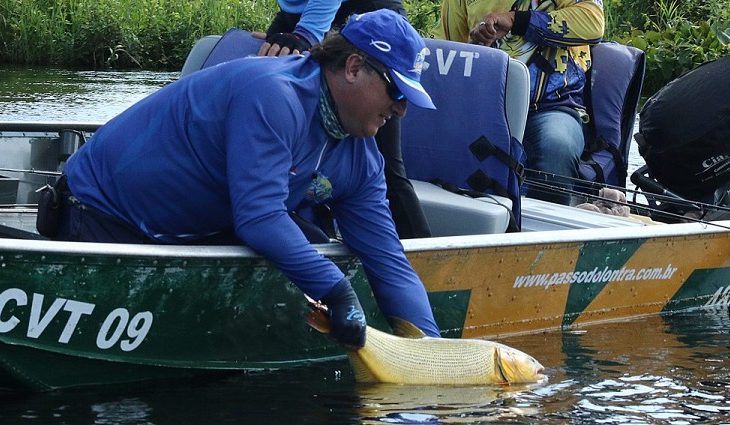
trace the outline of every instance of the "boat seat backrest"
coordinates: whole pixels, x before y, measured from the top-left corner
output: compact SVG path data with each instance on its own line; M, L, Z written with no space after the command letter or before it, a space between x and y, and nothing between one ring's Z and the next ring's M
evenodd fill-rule
M231 60L254 55L258 52L259 48L263 42L261 39L254 38L250 32L236 28L232 28L222 35L211 35L203 37L196 42L187 57L181 72L181 77L186 76L198 70Z
M603 42L591 47L592 66L588 74L589 81L586 87L585 100L591 120L586 140L586 147L580 165L580 173L582 178L590 181L625 187L627 174L627 165L637 108L643 84L645 65L645 53L636 48L612 42Z
M428 51L421 81L438 109L434 111L410 106L402 122L402 149L408 178L425 181L440 180L464 189L499 195L511 199L515 217L519 220L521 169L524 159L521 141L524 132L529 100L529 75L525 66L499 50L476 45L440 40L426 39Z
M186 76L197 70L203 69L204 62L206 61L216 45L220 40L223 37L219 35L209 35L201 38L196 42L187 56L181 71L180 77Z

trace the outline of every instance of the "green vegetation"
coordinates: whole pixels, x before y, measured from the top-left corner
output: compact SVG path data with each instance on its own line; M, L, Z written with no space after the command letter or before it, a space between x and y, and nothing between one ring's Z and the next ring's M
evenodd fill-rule
M276 11L276 0L192 0L188 1L168 0L0 0L0 63L51 65L79 68L119 68L180 69L189 50L197 39L207 34L220 34L234 26L258 30L265 29Z
M0 0L0 64L53 65L77 68L113 68L180 69L190 48L198 38L208 34L219 34L234 26L254 30L264 31L277 9L276 0L191 0L184 2L173 0ZM606 13L606 38L635 46L647 52L647 73L644 94L650 94L667 82L701 63L730 53L730 0L604 0ZM439 17L440 0L404 0L412 23L423 35L430 35Z
M702 63L730 54L730 0L609 0L606 5L606 38L637 47L647 53L647 66L644 87L644 95L651 95L668 82Z

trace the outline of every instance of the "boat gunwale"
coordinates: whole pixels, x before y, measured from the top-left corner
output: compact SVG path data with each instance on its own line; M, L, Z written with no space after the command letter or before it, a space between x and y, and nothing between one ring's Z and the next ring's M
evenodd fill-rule
M730 221L718 221L718 226L702 223L665 224L640 227L558 230L534 232L472 235L415 239L401 240L406 253L415 254L421 252L493 248L572 243L603 242L656 238L730 233ZM0 251L13 251L84 255L97 255L130 257L181 258L211 258L226 259L262 257L246 246L170 245L98 243L0 238ZM352 255L345 244L339 243L313 244L320 254L331 257Z
M77 122L71 121L66 122L54 121L0 121L0 132L54 132L65 129L71 129L81 131L95 131L106 123L103 122L81 121Z

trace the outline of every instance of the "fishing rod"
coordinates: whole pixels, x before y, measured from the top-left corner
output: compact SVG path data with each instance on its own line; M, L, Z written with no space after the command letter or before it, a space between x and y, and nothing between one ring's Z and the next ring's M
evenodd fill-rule
M541 193L563 193L583 197L588 199L606 201L618 205L626 206L634 209L657 214L662 216L679 220L704 224L730 230L730 227L713 222L697 218L690 217L683 215L660 210L652 207L639 204L610 200L608 200L597 195L589 194L570 189L565 188L530 178L525 178L526 182L536 188L543 189ZM730 208L715 206L707 204L708 206L725 211L730 211ZM560 178L561 176L554 175Z
M528 170L535 174L553 178L571 183L573 187L579 187L585 189L589 189L597 191L603 188L607 188L617 190L629 194L633 194L635 199L637 194L652 199L679 205L685 206L689 204L697 209L701 209L700 204L703 203L688 200L673 194L674 196L667 194L641 191L610 184L606 183L601 183L584 180L579 178L564 176L537 170ZM528 177L524 180L529 184L541 181L532 177ZM590 198L590 194L585 192L577 192L578 195L588 198ZM713 207L715 205L705 204L709 207ZM560 188L558 185L554 188Z
M0 166L0 171L6 172L25 173L41 175L48 176L54 176L56 177L61 176L62 172L56 171L47 171L31 169L24 169L2 168Z
M537 181L532 181L532 186L543 189L542 193L564 193L579 196L590 199L603 201L618 205L626 206L635 210L639 210L654 213L658 215L679 220L699 223L707 225L710 225L730 230L730 227L713 222L657 209L652 207L634 203L623 202L614 200L608 200L597 195L587 194L577 191Z
M554 192L565 193L591 200L600 200L628 206L637 209L662 214L671 217L677 217L688 218L684 216L675 214L652 207L647 205L643 205L634 201L630 203L623 203L619 201L608 200L597 195L569 189L549 183L529 178L525 180L529 185L541 189L541 193L550 193ZM676 198L664 195L660 195L627 189L618 186L606 185L601 185L601 187L611 188L616 190L636 193L656 200L660 200L665 203L685 207L689 207L694 210L700 211L713 210L726 212L730 212L730 208L724 206L694 201L687 200L683 198ZM564 180L570 180L569 177Z
M572 183L573 187L587 188L597 190L603 188L607 188L617 190L629 194L633 194L635 199L637 194L652 200L679 206L688 207L701 211L711 210L727 212L730 212L730 207L715 204L711 204L687 199L668 190L658 183L642 175L634 173L632 176L632 182L641 188L642 184L649 186L649 190L636 190L619 186L588 181L582 179L554 174L537 170L527 169L526 170L538 175L547 176ZM549 190L542 193L549 193L553 189L557 191L568 190L562 187L544 183L543 187ZM604 199L588 193L575 191L570 194L572 194L586 198L597 199ZM526 177L525 181L529 184L539 184L543 182L532 177ZM654 211L655 209L648 208L649 211ZM641 184L636 184L638 179ZM644 207L637 203L636 206ZM662 212L660 209L655 211ZM641 176L635 178L633 176Z

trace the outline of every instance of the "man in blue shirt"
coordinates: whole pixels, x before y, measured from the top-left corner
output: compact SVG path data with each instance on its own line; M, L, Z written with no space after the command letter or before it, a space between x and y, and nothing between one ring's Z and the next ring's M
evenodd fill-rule
M322 203L331 207L344 241L360 259L384 316L408 319L430 336L439 335L424 288L404 254L388 210L382 160L372 136L392 117L404 115L408 101L420 107L435 108L419 81L426 45L402 16L385 10L355 16L340 33L331 35L308 55L296 55L283 58L245 58L217 65L187 76L147 97L107 123L68 161L64 174L66 194L57 240L141 243L179 243L242 242L271 261L306 294L327 304L332 317L334 338L346 345L357 347L364 345L366 323L362 309L350 283L337 266L314 249L287 212Z
M266 38L258 53L259 55L282 56L301 53L320 43L327 31L341 28L349 16L381 9L390 9L406 17L406 11L401 0L301 0L277 0L280 9L265 34L258 35ZM379 150L385 161L386 196L400 239L431 237L431 232L412 183L408 179L401 149L401 125L399 117L393 117L378 132L375 137Z

